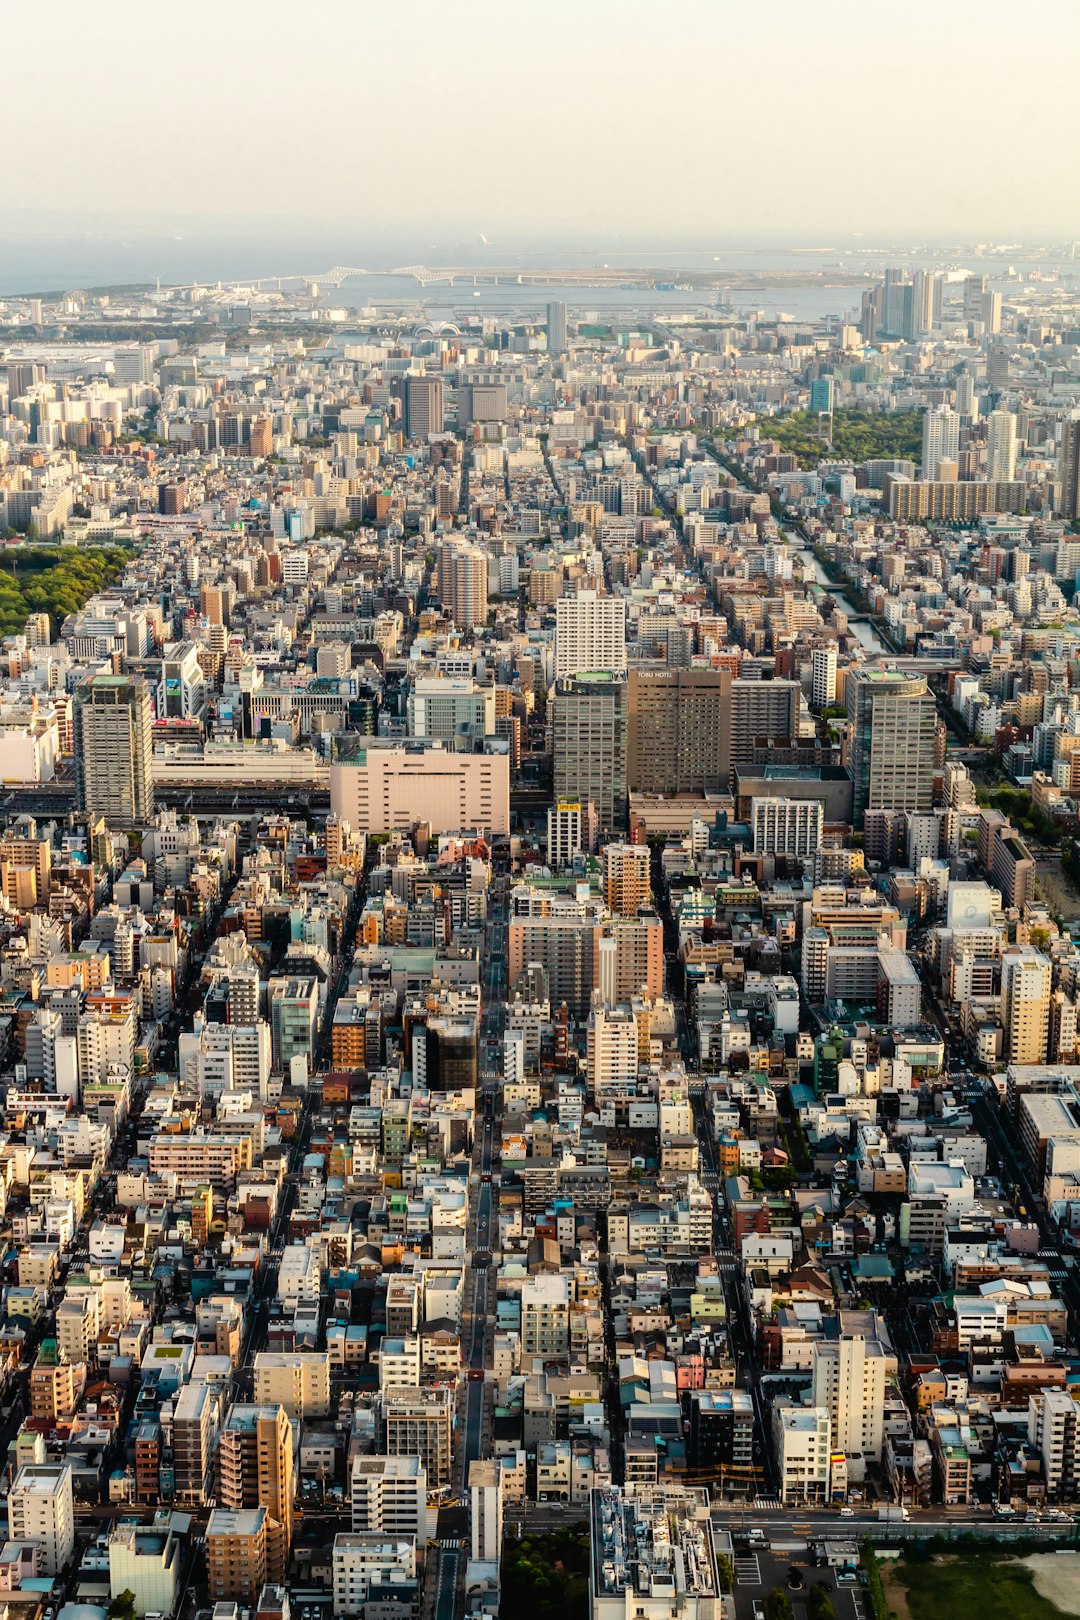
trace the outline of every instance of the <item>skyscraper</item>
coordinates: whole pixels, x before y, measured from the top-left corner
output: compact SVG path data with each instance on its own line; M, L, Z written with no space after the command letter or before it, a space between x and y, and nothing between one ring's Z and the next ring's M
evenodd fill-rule
M935 703L925 678L877 669L866 669L849 674L846 686L848 714L851 727L849 763L853 780L853 822L861 828L867 810L924 811L931 809L933 792Z
M442 542L438 555L438 578L439 596L443 606L461 629L486 623L488 608L488 553L479 547Z
M622 598L605 597L592 590L582 590L576 596L559 598L556 603L555 658L555 679L584 672L622 673L627 667L625 639L626 607Z
M547 304L547 340L549 354L560 355L566 351L568 344L567 315L567 305L557 300Z
M444 429L444 386L441 377L423 376L408 376L405 385L405 430L407 438L424 438L431 434L441 434Z
M1010 411L998 409L989 414L988 425L987 480L993 482L1010 482L1015 476L1016 450L1016 418Z
M632 791L672 794L727 790L729 783L731 760L731 680L729 670L685 670L645 666L632 668L628 677L627 783Z
M924 412L921 466L921 477L925 480L937 479L940 462L947 459L953 461L957 459L959 447L959 414L950 407L944 404Z
M1080 412L1074 412L1063 422L1059 466L1059 474L1061 485L1060 510L1063 516L1070 519L1080 518Z
M95 816L102 815L110 824L131 827L149 822L155 810L152 765L152 707L149 685L141 676L97 674L75 689L72 717L78 807Z
M554 690L552 723L554 766L554 795L556 802L569 801L594 805L600 831L608 834L627 829L627 682L600 670L559 679Z

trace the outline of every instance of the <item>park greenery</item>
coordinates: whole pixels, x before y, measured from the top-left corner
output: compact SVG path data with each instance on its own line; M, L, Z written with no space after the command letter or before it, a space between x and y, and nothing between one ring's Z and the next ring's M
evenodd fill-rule
M978 1609L981 1620L1061 1620L1062 1612L1051 1600L1036 1591L1031 1570L1015 1558L996 1557L983 1545L967 1549L950 1545L947 1557L907 1558L890 1568L889 1587L902 1593L911 1620L966 1620Z
M584 1526L570 1526L547 1533L526 1536L506 1544L503 1557L501 1605L503 1613L528 1615L531 1620L588 1620L590 1539Z
M848 408L836 410L833 415L831 441L826 440L817 413L801 411L761 423L762 434L778 443L784 451L795 454L803 468L815 467L823 460L848 460L859 462L871 459L919 459L922 440L922 411L908 410L884 413Z
M0 636L21 632L30 614L42 612L49 613L51 633L55 636L65 616L79 610L89 598L118 577L130 555L123 547L113 546L81 548L41 546L22 546L6 550L0 568Z

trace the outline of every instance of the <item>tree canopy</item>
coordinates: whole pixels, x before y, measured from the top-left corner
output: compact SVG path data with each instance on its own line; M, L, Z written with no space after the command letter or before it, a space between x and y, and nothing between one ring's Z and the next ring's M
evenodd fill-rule
M762 435L779 443L783 450L796 455L802 468L814 468L823 460L848 459L857 462L878 458L919 460L922 443L922 410L907 410L885 413L875 413L853 408L835 410L833 415L831 445L825 442L817 413L802 411L759 423Z
M105 546L81 549L53 547L12 548L0 555L0 636L21 632L30 614L44 612L50 614L50 627L54 636L66 615L80 610L89 597L117 578L130 555L123 547Z

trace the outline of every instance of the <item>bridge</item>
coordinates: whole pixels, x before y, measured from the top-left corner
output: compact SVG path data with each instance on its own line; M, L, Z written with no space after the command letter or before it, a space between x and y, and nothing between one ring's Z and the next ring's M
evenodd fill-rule
M306 280L340 287L343 281L349 278L380 274L396 277L413 278L423 286L444 283L453 286L456 272L449 270L433 270L420 263L399 267L383 272L373 271L357 267L335 266L326 272L302 278Z

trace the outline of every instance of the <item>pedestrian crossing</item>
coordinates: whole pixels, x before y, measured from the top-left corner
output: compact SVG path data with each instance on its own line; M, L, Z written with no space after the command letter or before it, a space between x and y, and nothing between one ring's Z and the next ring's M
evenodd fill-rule
M762 1582L759 1558L756 1553L739 1553L734 1560L735 1575L737 1584L741 1586L761 1586Z
M436 1545L441 1549L458 1551L465 1545L459 1538L442 1538L437 1540Z
M774 1497L760 1496L756 1496L754 1502L755 1508L774 1509L780 1509L783 1505L780 1499Z

